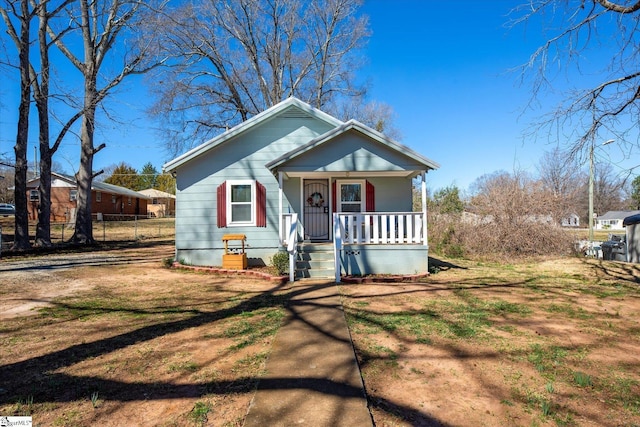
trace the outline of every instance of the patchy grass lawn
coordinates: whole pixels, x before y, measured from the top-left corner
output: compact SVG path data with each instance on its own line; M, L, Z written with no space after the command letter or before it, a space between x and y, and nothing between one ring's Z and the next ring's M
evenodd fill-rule
M158 260L147 262L132 250L133 264L102 266L78 266L47 271L4 271L0 296L4 309L9 304L31 304L40 300L29 312L5 310L0 327L0 415L31 415L35 425L67 426L166 425L200 425L241 426L270 351L273 338L284 318L283 300L273 284L263 281L241 280L169 270ZM170 246L163 249L169 256ZM144 254L155 249L146 248Z
M542 262L504 265L452 261L443 265L438 273L419 284L341 285L345 308L376 426L421 426L425 425L482 426L640 426L640 270L637 265L569 258Z

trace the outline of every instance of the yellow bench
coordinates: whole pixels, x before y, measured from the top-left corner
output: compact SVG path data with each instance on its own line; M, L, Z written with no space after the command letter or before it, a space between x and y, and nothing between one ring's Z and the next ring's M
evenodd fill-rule
M229 269L242 270L247 269L248 264L245 249L245 245L246 235L242 234L224 234L222 240L224 243L225 252L222 257L222 268ZM241 241L241 253L231 253L228 246L230 241L235 241L237 240Z

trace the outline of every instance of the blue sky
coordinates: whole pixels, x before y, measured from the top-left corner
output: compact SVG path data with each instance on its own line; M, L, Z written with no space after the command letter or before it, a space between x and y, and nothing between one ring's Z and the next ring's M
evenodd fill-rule
M454 184L464 190L479 176L499 170L512 171L516 168L534 173L541 154L552 146L523 140L522 136L529 123L530 116L522 115L529 99L530 89L519 84L518 74L509 71L527 60L539 40L527 38L524 27L510 30L505 25L509 19L508 14L517 2L499 1L486 2L474 1L456 2L455 6L448 2L426 1L399 1L403 7L389 8L384 0L374 0L366 3L365 10L370 17L373 34L368 48L373 86L372 96L392 105L397 115L397 124L403 134L403 142L439 163L442 168L428 174L427 179L432 189Z
M396 124L403 136L402 143L439 163L441 168L428 174L428 184L433 190L453 184L465 190L480 176L500 170L512 171L516 169L534 173L543 153L552 149L553 145L523 139L523 133L534 118L546 112L544 108L523 113L530 96L530 87L520 85L518 74L508 71L528 60L529 56L544 40L533 25L511 29L506 27L510 10L523 1L491 1L465 0L454 3L428 0L367 0L362 11L369 16L372 35L365 52L368 60L358 76L371 82L370 99L390 104L396 113ZM124 161L139 170L149 161L159 170L169 157L145 115L146 99L140 80L125 85L111 98L110 105L123 119L122 123L103 122L96 133L96 145L104 141L108 147L95 155L94 170ZM16 93L0 86L0 153L12 157L15 132ZM54 158L68 173L76 169L79 156L79 144L69 139ZM38 134L32 132L30 137L29 160L33 159ZM17 86L17 79L7 83Z

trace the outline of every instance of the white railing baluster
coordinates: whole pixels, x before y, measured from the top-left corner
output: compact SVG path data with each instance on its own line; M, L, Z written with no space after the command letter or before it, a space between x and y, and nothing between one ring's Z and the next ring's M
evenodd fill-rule
M377 244L379 243L380 231L380 216L378 215L374 215L372 216L373 220L373 231L372 242L373 244Z
M423 225L422 217L420 216L416 216L415 218L416 222L415 241L415 243L421 243L423 240L423 235L422 231Z
M342 241L346 244L389 244L412 243L416 244L423 243L422 229L423 222L422 217L422 213L412 212L408 213L340 213L336 214L336 221L339 221L342 228Z
M394 244L396 243L397 223L397 216L395 215L390 215L389 236L389 243Z
M366 243L370 243L371 241L371 228L372 224L371 215L367 214L364 215L363 232L363 242Z
M382 215L380 216L381 220L381 237L380 244L384 244L388 243L388 216L386 215Z

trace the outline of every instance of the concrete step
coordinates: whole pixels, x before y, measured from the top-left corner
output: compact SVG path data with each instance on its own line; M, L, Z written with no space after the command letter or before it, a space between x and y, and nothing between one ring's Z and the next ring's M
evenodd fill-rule
M322 279L335 277L333 246L330 244L320 244L306 243L298 246L298 257L296 261L296 278L317 278Z

